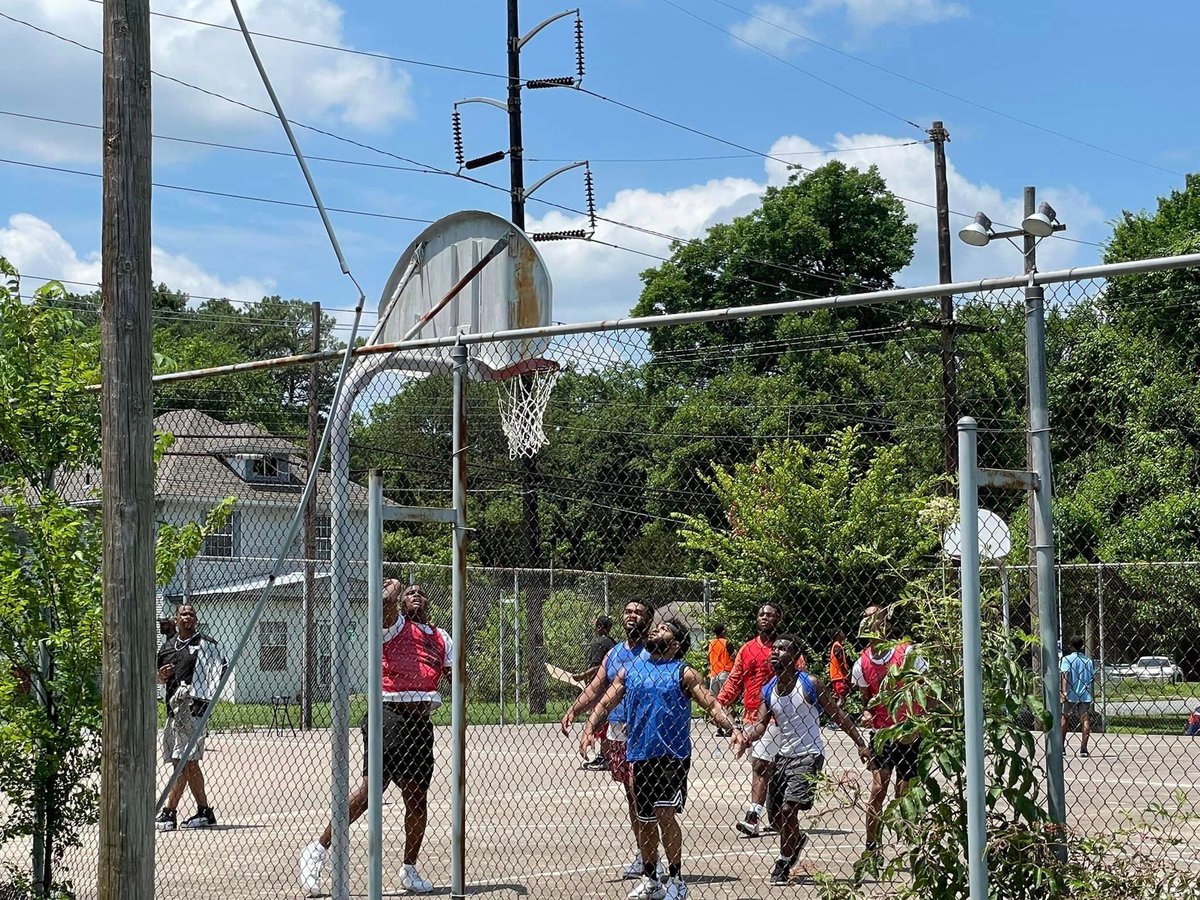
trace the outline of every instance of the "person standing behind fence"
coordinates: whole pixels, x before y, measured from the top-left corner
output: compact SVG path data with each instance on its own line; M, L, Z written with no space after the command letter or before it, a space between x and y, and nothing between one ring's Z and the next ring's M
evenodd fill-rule
M612 620L608 615L600 615L594 620L593 628L595 637L587 647L585 655L585 670L572 676L578 683L585 685L589 684L603 664L605 659L617 642L610 635ZM608 770L607 760L609 751L606 725L598 735L600 739L600 749L595 758L584 762L580 768L591 770Z
M405 806L405 838L403 864L399 872L402 887L416 894L431 891L434 885L420 875L416 868L427 824L427 795L434 768L434 733L431 717L443 700L437 688L442 677L450 677L453 648L449 633L428 624L428 600L420 584L405 586L391 578L384 583L382 603L383 647L383 701L382 746L383 779L400 787ZM321 892L321 876L331 842L332 828L329 824L319 839L304 848L300 856L300 884L307 897ZM370 802L368 775L368 721L364 715L361 725L363 741L362 779L349 798L349 819L352 823L362 816Z
M713 636L708 645L709 673L709 690L714 696L718 695L726 682L733 667L733 662L726 633L726 627L724 623L718 622L713 627ZM718 728L718 736L727 737L732 733Z
M216 825L216 818L207 798L205 781L200 762L204 755L205 733L196 734L200 720L205 713L226 664L216 641L198 632L198 618L193 604L185 603L178 607L174 628L167 635L157 654L157 679L164 687L166 717L161 737L162 762L177 767L184 761L166 802L155 821L156 831L174 831L177 827L176 809L185 788L189 788L197 805L197 812L183 823L184 828L204 828ZM194 750L185 757L186 748L195 739Z
M560 724L562 733L565 737L578 714L591 710L600 700L621 671L631 668L649 657L643 645L653 617L653 609L647 600L635 599L626 603L622 616L622 623L626 633L626 641L611 649L589 685L566 712ZM608 715L608 765L612 779L622 784L625 790L630 824L635 841L635 858L622 872L624 878L638 878L642 875L643 864L638 837L638 823L633 794L632 770L627 760L625 706L619 703Z
M903 704L893 713L878 698L885 679L903 670L912 645L905 641L893 642L896 634L886 608L871 606L864 611L859 636L868 639L868 645L854 665L851 678L854 684L860 688L866 705L864 716L869 718L872 730L872 785L865 816L865 850L855 868L856 880L861 880L867 869L877 866L880 858L879 838L882 822L882 812L891 778L895 773L895 795L898 800L907 788L909 781L916 775L920 749L920 739L879 741L875 734L906 720L910 715L922 712L920 707ZM909 667L917 672L927 672L928 664L922 657L914 656Z
M632 787L637 819L637 832L643 866L640 883L628 895L628 900L685 900L689 892L681 874L682 852L682 832L678 818L686 804L691 752L690 719L693 699L724 728L732 730L734 722L706 688L700 674L681 661L691 645L687 629L677 618L661 622L645 640L649 658L620 671L588 720L579 745L585 758L595 739L595 731L613 709L624 702L628 741L627 757L632 767ZM658 878L658 849L660 838L667 858L667 876L665 883Z
M1093 686L1095 675L1095 663L1083 650L1085 641L1077 636L1071 639L1069 644L1073 652L1063 658L1060 665L1061 677L1061 695L1063 706L1062 726L1064 746L1072 723L1078 723L1081 731L1080 757L1089 757L1088 747L1091 730L1091 715L1093 700Z
M834 632L831 647L829 669L829 687L839 707L843 705L850 691L850 679L852 668L845 647L846 638L844 632L840 629Z
M743 722L755 722L762 700L761 689L773 676L770 660L770 649L782 617L782 609L776 603L768 602L760 606L756 614L757 636L738 650L730 675L719 695L718 700L723 708L729 709L741 695L743 705ZM769 803L768 790L774 760L778 752L778 728L773 722L753 747L752 760L751 803L743 818L734 825L739 832L748 836L756 836L760 833L764 812L769 826L774 827L774 805ZM803 671L806 667L804 657L800 654L796 660L797 669Z

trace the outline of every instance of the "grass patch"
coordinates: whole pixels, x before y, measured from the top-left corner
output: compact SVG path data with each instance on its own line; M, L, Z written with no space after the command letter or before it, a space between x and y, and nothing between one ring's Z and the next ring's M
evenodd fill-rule
M1173 684L1162 682L1141 681L1128 679L1119 681L1108 681L1103 691L1109 701L1125 701L1171 699L1191 699L1200 695L1200 684L1191 684L1187 683ZM1100 687L1098 683L1094 688L1095 696L1100 697Z

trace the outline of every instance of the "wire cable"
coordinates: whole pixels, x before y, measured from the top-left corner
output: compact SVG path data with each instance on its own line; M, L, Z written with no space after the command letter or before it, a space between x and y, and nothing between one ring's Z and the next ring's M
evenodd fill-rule
M874 102L810 71L752 42L682 6L671 0L660 0L665 4L690 17L775 60L828 87L903 123L911 126L924 134L926 129L906 117Z
M881 72L989 113L1056 137L1138 165L1181 177L1185 174L1058 131L1000 110L855 55L790 28L778 22L767 19L724 0L711 0L719 5L779 30L806 42Z

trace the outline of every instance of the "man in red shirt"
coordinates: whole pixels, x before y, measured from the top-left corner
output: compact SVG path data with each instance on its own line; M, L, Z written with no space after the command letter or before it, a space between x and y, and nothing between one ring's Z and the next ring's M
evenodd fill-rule
M735 703L740 695L743 703L743 722L757 722L758 709L762 701L762 689L774 675L770 660L771 646L780 624L782 611L776 603L768 602L759 607L756 617L757 636L739 649L729 676L719 694L718 702L727 709ZM748 836L760 834L762 813L767 812L768 825L774 830L773 803L767 809L768 787L779 747L778 727L772 723L760 739L754 743L752 751L752 773L750 806L744 817L735 827L739 832ZM805 663L802 655L797 655L797 671L804 671Z

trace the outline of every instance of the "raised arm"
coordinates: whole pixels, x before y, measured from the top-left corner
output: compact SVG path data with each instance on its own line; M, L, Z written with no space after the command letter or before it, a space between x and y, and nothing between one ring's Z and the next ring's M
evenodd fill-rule
M734 722L728 713L706 687L702 678L697 671L689 667L685 667L681 681L684 692L699 705L710 716L716 721L719 727L729 730L734 730Z
M596 670L589 684L565 713L560 723L560 728L563 735L567 735L578 714L590 710L604 694L609 687L609 681L607 675L607 654L605 660Z
M403 589L402 583L395 579L388 579L384 584L383 588L381 610L381 622L385 631L393 627L399 618L399 610L398 601Z
M860 758L865 764L870 761L870 748L851 718L846 715L826 686L820 679L810 676L817 693L819 703L822 709L839 728L853 740L858 750Z
M623 669L616 677L590 715L584 727L580 742L581 757L587 758L595 741L595 731L617 705L625 695L625 675Z

